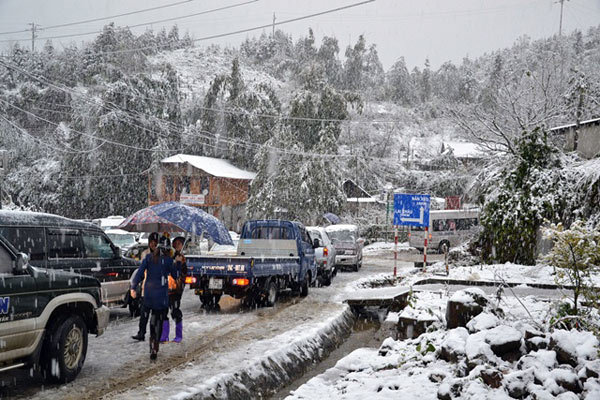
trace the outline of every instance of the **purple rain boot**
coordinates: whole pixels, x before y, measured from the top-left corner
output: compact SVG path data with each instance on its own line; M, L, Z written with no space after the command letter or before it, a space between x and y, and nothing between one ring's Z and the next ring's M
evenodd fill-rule
M179 322L177 323L175 328L176 334L174 339L173 342L180 343L182 340L182 332L183 328L182 326L182 322Z
M162 334L160 340L161 343L164 343L169 341L169 336L170 326L168 318L163 321Z

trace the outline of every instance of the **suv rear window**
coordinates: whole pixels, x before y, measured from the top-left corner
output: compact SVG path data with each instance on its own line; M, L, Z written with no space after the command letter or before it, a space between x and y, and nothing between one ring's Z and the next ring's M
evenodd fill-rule
M81 258L83 253L82 249L81 236L77 230L57 229L48 229L47 232L48 258Z
M0 232L18 251L29 255L31 261L40 260L44 260L45 247L44 228L22 227L0 227Z

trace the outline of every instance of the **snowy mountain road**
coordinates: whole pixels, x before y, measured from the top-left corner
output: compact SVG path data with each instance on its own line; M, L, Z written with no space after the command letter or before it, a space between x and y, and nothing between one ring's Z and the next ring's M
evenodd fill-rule
M17 398L47 399L148 398L165 398L176 395L189 386L198 384L222 373L230 372L244 360L255 359L266 351L259 343L267 343L279 335L283 336L303 326L309 327L341 313L346 306L341 301L354 281L391 272L389 261L378 260L371 263L366 258L364 266L358 273L350 272L339 273L330 287L312 288L306 298L296 297L284 292L274 308L244 309L239 302L225 295L220 302L221 310L217 312L206 312L192 291L186 290L182 303L184 318L184 340L181 344L168 343L161 346L157 362L150 362L148 355L148 342L135 342L130 337L137 332L138 319L131 319L125 309L111 309L111 322L105 334L97 338L90 336L87 358L80 374L74 382L61 386L46 386L38 374L33 374L28 370L15 371L3 377L2 396ZM193 382L190 375L193 369Z

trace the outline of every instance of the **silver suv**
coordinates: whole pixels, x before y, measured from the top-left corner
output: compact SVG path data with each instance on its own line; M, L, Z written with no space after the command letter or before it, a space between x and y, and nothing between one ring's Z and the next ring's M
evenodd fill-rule
M332 225L327 227L326 231L336 250L336 265L341 266L350 266L357 272L362 265L364 239L359 237L359 231L357 225L345 224L340 225Z

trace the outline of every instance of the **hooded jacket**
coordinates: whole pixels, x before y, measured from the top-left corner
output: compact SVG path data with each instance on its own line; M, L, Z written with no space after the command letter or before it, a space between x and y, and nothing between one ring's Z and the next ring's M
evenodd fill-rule
M144 287L144 294L143 301L145 306L151 309L159 310L168 308L168 278L170 274L176 280L179 276L179 272L181 269L181 262L174 263L173 259L167 256L161 254L157 260L152 259L154 255L150 254L145 257L136 273L132 283L135 288L144 278L144 273L146 277Z

